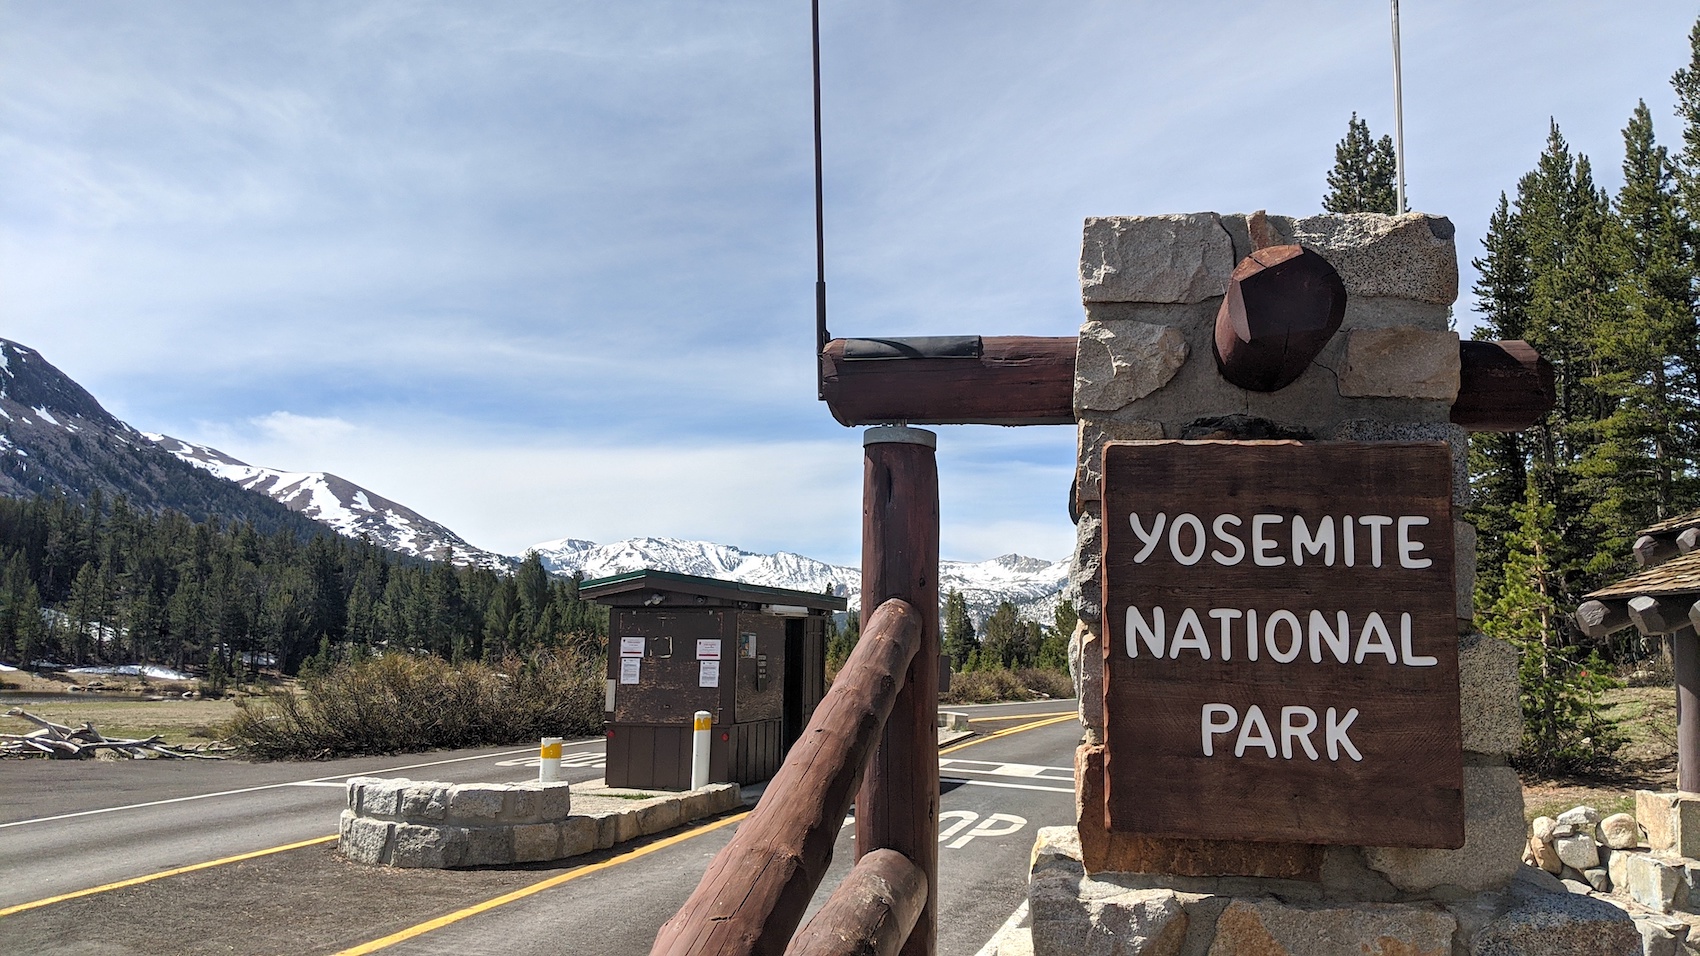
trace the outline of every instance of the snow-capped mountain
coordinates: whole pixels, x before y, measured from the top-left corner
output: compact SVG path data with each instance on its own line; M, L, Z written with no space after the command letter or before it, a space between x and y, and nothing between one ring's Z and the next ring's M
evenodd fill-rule
M251 522L264 533L287 527L305 535L325 526L401 553L505 570L516 560L471 545L453 531L407 507L339 477L324 472L291 472L251 465L208 446L141 432L112 415L85 389L28 347L0 338L0 495L19 498L58 492L83 501L98 492L109 499L122 496L137 508L177 510L198 521L210 517ZM593 578L647 568L741 581L760 585L817 592L829 589L859 606L860 571L787 552L760 554L706 542L647 536L604 545L576 539L554 540L535 546L548 570L563 574L578 572ZM980 563L941 561L941 595L955 589L963 594L975 619L983 622L1003 599L1013 602L1027 618L1048 620L1067 577L1066 563L1008 555Z
M547 569L559 574L581 573L588 579L647 569L720 578L765 586L820 592L830 587L833 593L847 597L853 610L860 605L860 574L857 568L834 565L792 553L760 554L725 545L660 537L641 537L604 545L568 537L533 546ZM1049 622L1067 579L1067 561L1049 562L1017 555L1007 555L977 563L940 561L941 596L954 589L962 593L976 622L983 622L1004 599L1012 602L1025 618Z
M281 528L310 532L312 523L273 501L250 493L182 462L147 440L140 432L112 415L86 390L28 346L0 338L0 495L16 498L59 493L81 502L98 493L110 500L123 496L131 506L150 510L170 508L198 521L212 516L251 522L265 533Z
M406 507L337 476L321 472L290 472L247 464L213 448L159 434L145 434L146 438L180 459L247 489L264 495L348 537L369 539L378 545L400 553L499 570L508 568L513 560L475 547L450 529Z

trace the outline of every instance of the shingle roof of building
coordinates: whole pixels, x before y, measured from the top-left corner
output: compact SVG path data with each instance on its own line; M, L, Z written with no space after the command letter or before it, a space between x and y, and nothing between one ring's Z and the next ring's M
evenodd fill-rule
M1700 527L1700 509L1689 513L1660 521L1640 531L1639 535L1669 535L1678 533L1690 527Z
M1627 598L1643 595L1656 596L1691 593L1700 593L1700 551L1694 551L1641 571L1629 577L1594 591L1585 596L1590 599Z

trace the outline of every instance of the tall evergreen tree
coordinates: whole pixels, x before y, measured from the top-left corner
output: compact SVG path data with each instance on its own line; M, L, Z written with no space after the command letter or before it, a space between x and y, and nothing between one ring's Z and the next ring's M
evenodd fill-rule
M1593 522L1601 531L1590 570L1609 575L1623 569L1637 529L1672 514L1693 500L1700 412L1692 276L1685 240L1687 225L1681 214L1668 152L1655 144L1651 114L1642 101L1625 127L1624 183L1616 199L1607 237L1615 283L1614 318L1598 327L1592 344L1596 371L1590 384L1602 393L1604 413L1595 426L1593 445L1580 468L1592 502Z
M980 646L975 636L975 625L969 615L965 598L956 589L951 589L947 595L943 612L942 644L944 652L949 656L955 669L963 670L971 654Z
M1372 138L1366 122L1354 112L1349 122L1347 134L1336 146L1335 164L1327 175L1328 192L1321 202L1326 211L1339 213L1374 213L1393 214L1397 212L1396 163L1392 139L1384 135L1378 141Z

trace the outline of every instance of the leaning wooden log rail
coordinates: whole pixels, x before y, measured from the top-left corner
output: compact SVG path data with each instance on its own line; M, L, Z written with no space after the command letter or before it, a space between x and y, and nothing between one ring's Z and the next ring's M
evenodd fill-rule
M906 601L891 598L880 605L865 625L859 642L754 811L710 865L694 893L658 934L651 956L784 954L830 862L834 845L925 630L920 613ZM927 878L910 860L894 851L866 854L834 896L789 951L796 953L896 952L927 899ZM859 950L836 933L859 925L868 943ZM829 936L836 949L822 949ZM800 949L811 937L818 942Z

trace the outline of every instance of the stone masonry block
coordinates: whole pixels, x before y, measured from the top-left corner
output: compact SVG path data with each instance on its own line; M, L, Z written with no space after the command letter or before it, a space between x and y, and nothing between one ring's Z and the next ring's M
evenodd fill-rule
M1076 524L1076 547L1072 557L1068 584L1065 588L1064 597L1073 602L1080 620L1097 622L1101 615L1101 586L1099 577L1102 559L1101 542L1101 522L1098 504L1092 501L1083 506Z
M1104 662L1098 624L1079 621L1070 641L1069 650L1069 662L1077 699L1079 717L1089 744L1102 743L1104 730L1103 701Z
M347 808L358 813L361 808L360 804L363 792L367 786L384 783L384 779L373 777L354 777L348 779L346 783L348 799Z
M1077 502L1100 501L1102 450L1105 443L1111 441L1146 440L1162 440L1165 436L1161 423L1140 420L1120 421L1093 418L1079 420L1077 443L1076 496Z
M1224 294L1235 261L1232 243L1215 212L1173 215L1087 218L1084 225L1080 272L1083 300L1090 302L1197 302Z
M1519 656L1517 649L1507 642L1477 634L1470 634L1459 639L1459 671L1460 705L1463 745L1465 751L1506 757L1515 751L1521 742L1523 727L1518 678Z
M347 859L364 864L375 865L389 862L392 839L395 823L356 816L345 810L338 848Z
M506 789L498 785L484 784L465 784L452 787L449 793L448 815L450 819L476 826L493 822L502 814Z
M400 816L410 822L438 822L444 819L447 807L448 786L444 784L428 783L411 784L401 795L401 807Z
M514 862L514 827L508 826L465 827L465 853L460 865L471 866L494 865L505 865Z
M645 835L649 835L662 832L680 825L680 811L677 802L668 800L638 808L638 821L641 832Z
M537 791L522 784L503 787L503 807L498 819L503 823L524 824L540 822L542 818L539 813L539 795Z
M574 816L554 825L558 831L557 858L566 858L590 852L599 847L600 826L596 819L583 816Z
M517 824L513 829L513 860L520 863L552 860L557 858L560 839L560 824L554 823Z
M1523 813L1522 786L1514 770L1504 766L1464 767L1465 844L1457 850L1371 847L1364 850L1366 862L1373 869L1386 875L1392 884L1408 892L1423 892L1445 885L1475 892L1504 885L1517 873L1527 838Z
M1469 943L1469 956L1638 956L1642 951L1640 934L1628 913L1600 899L1568 893L1521 894L1515 905L1476 932Z
M1291 240L1320 252L1335 268L1345 284L1349 298L1393 297L1446 306L1458 297L1458 273L1453 224L1447 219L1414 212L1396 216L1373 214L1322 214L1291 221Z
M1394 422L1369 419L1355 419L1340 423L1327 437L1336 441L1374 442L1378 441L1401 442L1446 441L1451 449L1453 458L1453 507L1461 511L1470 505L1468 470L1469 435L1466 430L1447 421L1423 422Z
M1650 791L1637 791L1635 816L1638 823L1646 833L1649 846L1654 853L1664 853L1691 858L1700 858L1700 796L1680 793L1658 793Z
M458 865L465 846L460 828L410 824L401 824L396 827L391 865L402 867L441 868Z
M1412 328L1388 328L1384 329L1352 329L1347 336L1346 359L1338 380L1339 394L1348 397L1385 397L1455 401L1460 385L1460 359L1458 334L1451 331L1430 331Z
M401 814L403 794L411 784L405 777L383 780L374 780L361 786L359 814L365 817L397 817Z
M1476 580L1478 535L1474 525L1463 521L1454 521L1456 614L1462 631L1473 619L1475 584Z
M1107 322L1087 321L1078 336L1074 392L1074 402L1078 415L1088 411L1113 412L1149 395L1166 385L1186 361L1190 348L1180 329L1139 322Z
M720 813L732 810L742 805L741 787L735 783L726 783L712 784L705 790L715 796L711 806L711 813Z
M549 782L541 782L533 781L522 785L537 792L537 811L539 820L549 822L558 822L567 818L571 811L571 786L567 781Z
M632 809L604 813L595 818L598 824L597 849L603 849L635 839L643 834L639 824L637 811Z
M1452 940L1458 924L1454 916L1432 905L1372 903L1325 906L1294 906L1272 899L1237 899L1230 903L1217 920L1216 936L1208 952L1209 956L1386 956L1453 956Z
M1634 854L1627 860L1626 869L1628 894L1635 902L1662 913L1688 908L1689 902L1683 867L1661 860L1650 854Z

